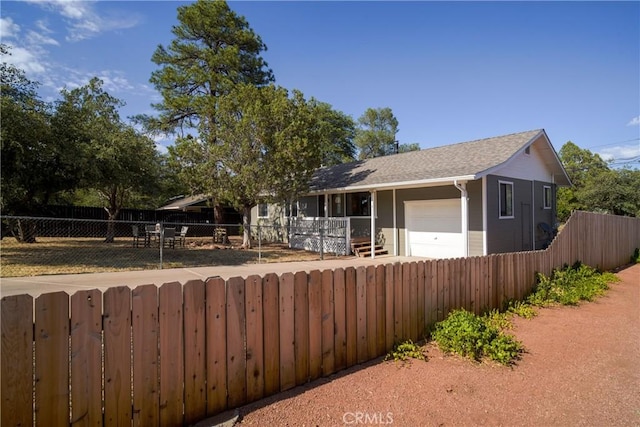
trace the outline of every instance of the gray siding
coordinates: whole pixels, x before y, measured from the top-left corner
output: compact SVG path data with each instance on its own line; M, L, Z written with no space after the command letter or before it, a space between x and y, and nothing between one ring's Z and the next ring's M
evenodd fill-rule
M487 183L487 250L489 254L496 253L514 252L533 249L533 225L535 220L533 216L533 190L531 181L498 176L490 175L486 177ZM499 192L498 181L504 181L513 183L513 218L499 219Z
M480 256L484 255L483 240L483 206L482 181L478 180L467 183L468 202L469 216L468 220L469 230L469 256Z
M556 194L557 188L555 184L547 182L534 181L534 225L535 249L542 249L547 239L538 224L545 223L551 227L554 227L556 220ZM551 209L544 209L544 189L545 185L551 187L551 202L552 200Z

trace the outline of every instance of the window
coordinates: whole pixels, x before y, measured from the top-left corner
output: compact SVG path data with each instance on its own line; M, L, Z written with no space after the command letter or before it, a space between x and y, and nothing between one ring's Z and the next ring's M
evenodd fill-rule
M544 186L543 189L543 197L544 209L551 209L552 205L552 196L551 187L549 186Z
M509 182L499 181L499 218L513 218L513 183Z
M330 216L335 217L340 217L344 216L344 194L335 194L329 196L330 200Z
M268 217L268 204L264 203L259 203L258 206L258 218L264 218Z
M346 195L346 216L370 216L370 193L366 192L360 192L358 193L351 193Z

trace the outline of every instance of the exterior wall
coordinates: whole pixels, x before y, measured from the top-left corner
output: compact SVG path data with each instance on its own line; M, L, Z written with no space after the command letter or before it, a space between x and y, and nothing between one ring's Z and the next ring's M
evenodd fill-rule
M376 195L377 199L376 212L376 243L381 244L386 251L390 254L394 254L393 217L393 190L386 190L384 191L378 191Z
M535 222L533 215L533 186L531 181L502 176L488 175L487 180L487 254L524 251L533 249L533 229ZM513 218L499 219L499 181L513 182Z
M544 182L552 179L550 172L538 150L535 142L530 147L530 154L521 153L512 159L504 166L493 171L493 175L506 176L516 178L528 181L535 180Z
M534 187L534 231L535 249L540 249L544 248L547 242L547 235L540 229L539 224L544 223L555 229L557 208L556 203L556 197L557 187L554 183L536 181L533 183ZM544 187L548 185L551 189L551 209L544 209Z
M484 238L483 227L483 207L482 180L467 182L468 204L469 216L468 221L469 233L468 237L469 249L469 256L480 256L484 255L483 238Z

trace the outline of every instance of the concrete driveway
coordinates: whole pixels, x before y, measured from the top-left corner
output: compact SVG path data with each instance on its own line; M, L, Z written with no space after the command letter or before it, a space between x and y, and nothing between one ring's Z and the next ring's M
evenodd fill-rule
M225 279L233 277L241 277L245 278L251 275L258 275L263 276L269 273L274 273L280 275L287 272L309 271L362 266L421 260L423 258L407 257L397 257L385 255L373 259L353 257L342 259L279 263L247 264L232 266L219 266L137 271L130 271L106 273L92 273L61 275L52 275L6 278L0 278L0 297L12 295L28 294L34 297L44 293L64 291L71 295L79 290L98 289L104 292L109 287L127 286L133 289L139 285L152 284L161 285L165 283L178 281L183 284L190 280L203 280L213 276L219 276Z

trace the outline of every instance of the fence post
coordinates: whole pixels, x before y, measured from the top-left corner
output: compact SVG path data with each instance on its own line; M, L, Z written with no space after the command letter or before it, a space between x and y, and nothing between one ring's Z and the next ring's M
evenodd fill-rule
M259 257L258 260L258 264L262 263L261 262L261 228L260 224L257 225L258 231L258 252Z
M327 223L323 220L320 220L319 224L320 238L320 259L324 261L324 241L323 237L324 225Z
M164 227L161 223L160 231L159 242L159 253L160 265L160 269L163 269L163 256L164 236Z

